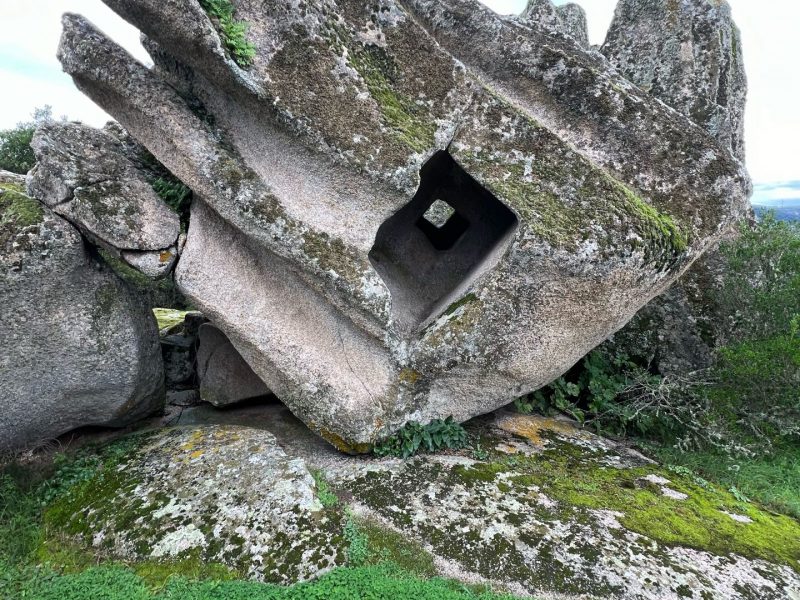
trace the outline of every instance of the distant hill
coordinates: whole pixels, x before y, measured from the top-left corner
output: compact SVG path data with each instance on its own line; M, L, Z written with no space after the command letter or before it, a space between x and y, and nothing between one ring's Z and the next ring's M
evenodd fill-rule
M773 210L779 220L800 220L800 180L782 182L755 184L752 204L757 216L762 216L766 211Z
M773 211L777 219L783 221L800 220L800 197L796 200L787 200L771 202L767 204L753 205L754 211L759 218L768 211Z

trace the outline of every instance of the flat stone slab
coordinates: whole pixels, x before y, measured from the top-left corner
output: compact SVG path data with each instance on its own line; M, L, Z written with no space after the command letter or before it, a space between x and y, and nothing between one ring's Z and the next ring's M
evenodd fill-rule
M419 456L409 460L351 457L337 452L307 429L279 403L220 412L208 406L185 409L178 426L146 435L123 460L48 512L62 517L51 531L64 529L93 550L135 561L197 559L223 565L253 579L286 583L305 579L347 562L354 526L367 536L371 556L402 556L392 544L413 545L412 554L444 576L536 598L667 599L717 597L736 599L788 599L800 595L800 523L762 510L706 482L669 471L635 451L577 428L573 422L503 412L469 423L472 449Z
M126 560L178 559L197 555L207 562L223 564L251 578L284 584L308 578L344 562L340 550L341 522L320 513L322 507L314 492L315 482L302 459L288 457L270 433L257 429L215 425L211 426L167 429L142 439L142 443L110 471L99 473L88 487L81 488L56 503L49 513L52 522L95 550Z

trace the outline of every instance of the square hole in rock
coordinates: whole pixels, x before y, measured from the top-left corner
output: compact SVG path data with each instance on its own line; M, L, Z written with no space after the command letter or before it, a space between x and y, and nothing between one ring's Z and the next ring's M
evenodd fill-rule
M398 328L407 332L419 329L464 293L474 279L497 262L519 223L513 212L461 168L446 151L439 151L421 168L420 187L412 200L381 225L369 255L371 261L391 292L393 316Z
M447 250L453 247L469 227L469 221L449 204L441 199L436 199L428 208L415 225L423 231L436 250Z

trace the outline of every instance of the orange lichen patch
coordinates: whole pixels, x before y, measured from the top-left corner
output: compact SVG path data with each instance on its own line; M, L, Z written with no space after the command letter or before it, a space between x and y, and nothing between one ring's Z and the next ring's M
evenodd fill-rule
M172 252L168 250L167 250L160 252L159 259L161 263L165 263L172 259Z
M514 445L505 443L501 443L496 445L495 449L500 452L511 455L518 454L520 451L518 447Z
M315 428L320 436L341 452L353 455L369 453L372 449L372 445L368 444L350 444L338 435L323 428Z
M524 438L538 449L544 447L548 441L543 434L548 431L565 438L581 437L581 432L570 422L548 417L534 415L508 414L498 418L496 426L501 430Z

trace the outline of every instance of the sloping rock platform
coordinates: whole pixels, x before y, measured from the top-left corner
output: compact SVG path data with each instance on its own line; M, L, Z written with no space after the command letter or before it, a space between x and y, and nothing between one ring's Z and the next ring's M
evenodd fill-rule
M312 577L355 560L355 544L375 560L390 559L429 575L436 573L470 583L486 584L522 597L652 599L690 598L763 599L797 598L800 593L800 524L790 518L767 513L700 479L669 471L626 447L575 428L572 422L500 412L469 423L473 449L417 457L407 461L344 456L315 436L279 404L219 412L205 406L185 411L179 427L133 436L116 442L120 459L56 502L46 513L49 533L61 546L69 541L102 556L120 558L129 562L197 559L257 580L287 583Z

